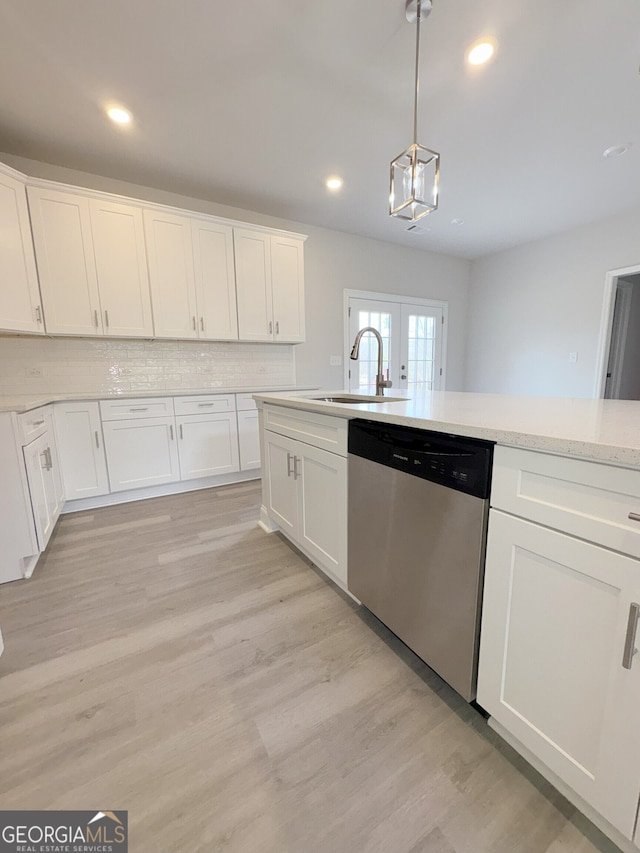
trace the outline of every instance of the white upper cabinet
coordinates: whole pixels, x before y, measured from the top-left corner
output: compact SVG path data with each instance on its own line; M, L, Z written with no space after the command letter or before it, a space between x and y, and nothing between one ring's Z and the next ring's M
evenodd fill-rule
M18 179L0 172L0 257L0 329L8 331L21 331L38 334L44 332L43 320L26 196L24 183Z
M273 302L274 342L292 343L305 340L303 241L299 239L278 235L271 235L271 271Z
M246 341L273 341L273 310L271 275L270 235L263 232L234 228L234 235L239 339Z
M33 235L45 315L46 331L51 334L94 336L102 334L101 310L92 241L89 202L87 198L56 190L28 187L27 191L31 213Z
M199 321L196 299L195 276L190 217L153 210L144 210L144 218L155 329L156 337L173 338L197 338Z
M47 333L71 335L108 335L116 337L153 337L153 328L141 208L47 188L29 187L28 193L36 255L43 298Z
M239 335L240 340L269 341L287 343L304 341L304 290L303 239L245 229L234 228Z
M200 338L219 340L238 340L238 330L233 243L233 230L231 226L211 221L194 219L191 226L193 243L196 289L196 298L198 310L198 332Z
M104 334L119 337L153 337L153 327L145 246L142 210L136 207L100 199L90 199L91 222Z

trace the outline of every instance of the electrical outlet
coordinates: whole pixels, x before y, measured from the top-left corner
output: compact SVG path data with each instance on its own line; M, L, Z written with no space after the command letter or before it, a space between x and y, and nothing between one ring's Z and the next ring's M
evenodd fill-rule
M333 366L338 367L342 365L342 356L338 355L334 355L330 356L330 366Z
M569 362L572 363L576 363L578 359L578 353L576 352L570 352L569 355Z
M33 378L42 377L44 371L39 367L33 366L35 367L31 367L25 368L25 376L29 378Z

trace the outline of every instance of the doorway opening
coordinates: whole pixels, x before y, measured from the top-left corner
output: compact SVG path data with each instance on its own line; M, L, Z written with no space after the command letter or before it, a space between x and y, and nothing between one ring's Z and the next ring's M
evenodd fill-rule
M362 340L359 359L355 362L349 359L351 346L359 329L370 325L380 333L383 343L383 372L392 382L392 388L418 393L429 390L444 390L445 381L446 326L447 302L362 291L345 290L345 387L351 391L363 393L375 393L375 378L377 370L377 345L373 335L365 335Z
M594 397L610 399L640 400L640 266L613 271L607 275L601 334L601 345Z

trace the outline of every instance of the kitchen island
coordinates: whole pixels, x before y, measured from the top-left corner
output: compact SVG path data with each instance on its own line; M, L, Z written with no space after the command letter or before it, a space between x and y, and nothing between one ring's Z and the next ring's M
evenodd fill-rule
M489 723L624 850L635 850L640 843L637 821L640 792L640 660L635 659L635 637L640 609L640 403L633 402L433 392L411 400L344 403L309 399L320 394L256 395L262 426L263 492L262 525L265 530L280 530L333 580L348 592L348 420L358 418L496 442L490 504L478 679L478 703L491 715Z

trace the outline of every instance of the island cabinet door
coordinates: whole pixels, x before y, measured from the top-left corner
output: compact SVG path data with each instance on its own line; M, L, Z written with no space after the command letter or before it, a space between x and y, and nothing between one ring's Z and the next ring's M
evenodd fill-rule
M346 586L347 580L347 458L302 443L298 443L294 464L294 473L298 483L299 542L320 567L328 571Z
M477 701L500 725L626 837L632 839L640 789L640 655L633 656L636 604L640 605L640 563L634 559L493 510L490 516L482 623Z
M266 472L265 484L267 497L266 501L269 514L272 518L288 536L297 541L298 537L298 494L297 481L294 475L295 456L298 442L270 431L265 431L264 436L265 460L264 465Z

